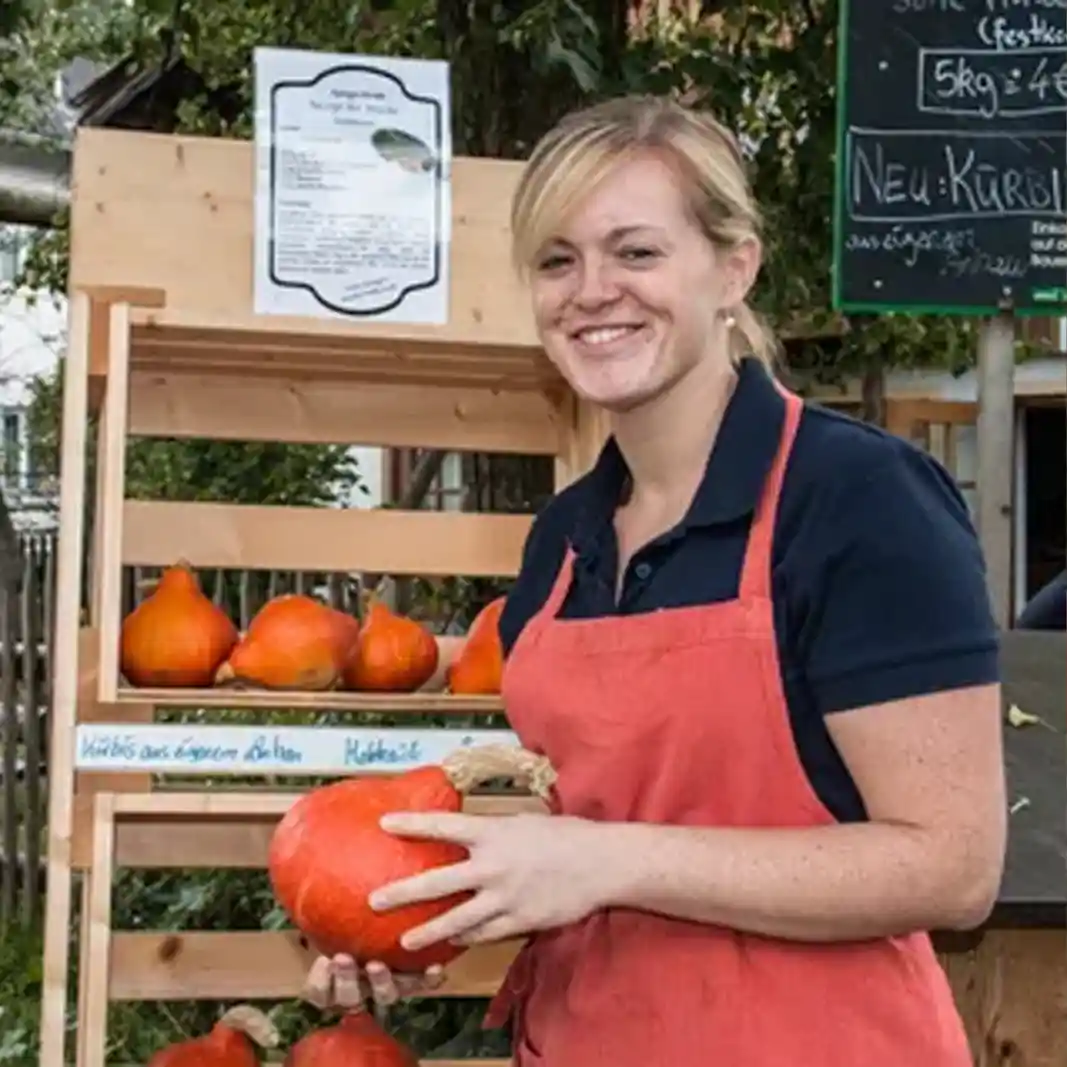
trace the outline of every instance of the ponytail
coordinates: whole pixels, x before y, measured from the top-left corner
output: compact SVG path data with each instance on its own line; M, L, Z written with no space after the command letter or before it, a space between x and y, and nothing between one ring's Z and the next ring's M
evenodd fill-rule
M774 332L766 321L746 303L743 303L733 311L734 323L731 333L731 355L736 362L748 356L757 359L773 377L779 365L780 346Z

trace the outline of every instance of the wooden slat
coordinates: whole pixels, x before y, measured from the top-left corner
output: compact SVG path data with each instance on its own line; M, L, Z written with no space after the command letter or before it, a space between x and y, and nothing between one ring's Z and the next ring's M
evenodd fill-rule
M499 696L479 696L451 695L442 692L410 693L329 692L318 693L308 692L264 691L223 687L204 690L170 689L139 689L127 687L119 689L117 703L124 705L150 705L154 707L182 707L227 709L237 707L249 710L316 710L367 713L427 715L481 715L503 713L503 703ZM92 721L107 721L98 717Z
M187 794L161 792L138 794L132 810L139 812L149 809L153 814L135 817L122 810L116 826L115 862L118 867L142 869L265 869L269 842L276 822L299 794L244 791L236 794L221 790L206 803L213 816L208 819L191 812ZM88 870L91 860L92 795L76 797L70 859L75 870ZM530 796L468 796L463 810L479 814L515 814L527 811L544 811L543 803ZM124 798L115 805L121 809L126 803ZM140 775L127 775L132 779L141 779Z
M561 448L561 417L558 407L544 394L449 388L430 389L410 385L326 383L320 381L139 373L131 376L129 433L138 436L322 444L353 444L554 456Z
M109 999L120 1001L175 1000L281 999L299 996L314 954L296 931L210 932L185 932L179 933L114 931L111 937ZM497 992L506 970L520 948L518 941L474 948L448 966L446 982L433 996L455 997L459 996L490 997Z
M124 508L123 563L137 565L167 565L183 557L198 567L255 568L279 570L362 571L400 575L492 577L513 577L517 572L532 517L525 515L479 514L420 511L298 508L202 503L127 501Z

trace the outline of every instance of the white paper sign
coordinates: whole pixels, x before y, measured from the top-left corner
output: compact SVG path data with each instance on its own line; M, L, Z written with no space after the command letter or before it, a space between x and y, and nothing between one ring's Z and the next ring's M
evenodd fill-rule
M428 764L437 764L459 748L489 744L519 744L514 734L506 730L351 728L320 726L232 726L149 724L140 725L82 724L76 729L76 768L83 771L167 772L200 775L329 775L395 773Z
M439 325L447 323L451 226L451 154L449 68L447 62L263 48L255 49L255 135L256 169L254 302L256 313L329 317Z

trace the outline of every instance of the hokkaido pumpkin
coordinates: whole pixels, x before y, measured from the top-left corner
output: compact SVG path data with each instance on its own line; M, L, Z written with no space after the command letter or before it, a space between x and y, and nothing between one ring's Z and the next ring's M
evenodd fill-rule
M342 669L351 647L358 635L358 622L308 596L297 594L286 594L272 599L255 615L244 634L216 675L217 684L238 683L262 688L321 691L333 688L339 683Z
M343 681L346 688L357 690L411 692L419 688L432 677L437 668L439 652L435 637L421 624L393 612L381 601L372 601L364 617L358 639L352 648L343 670Z
M419 1062L414 1052L387 1033L367 1011L358 1009L344 1015L337 1025L311 1032L295 1044L289 1051L282 1067L418 1067Z
M135 687L156 687L201 688L210 686L221 663L225 661L238 640L238 631L224 611L205 596L194 573L184 560L165 570L152 593L123 619L120 636L120 672Z
M556 777L547 759L520 748L501 746L460 748L440 765L425 766L391 777L350 778L303 793L277 825L269 848L268 869L275 897L297 927L323 956L346 954L363 963L378 961L399 972L420 972L434 964L446 964L464 950L445 941L412 952L399 945L401 936L461 902L468 894L404 906L377 914L367 900L375 890L392 882L466 859L467 849L447 842L403 839L380 828L381 816L395 812L458 812L465 793L480 783L496 778L511 778L547 801Z
M499 633L499 624L506 598L499 597L485 606L472 622L467 638L455 660L450 664L446 673L447 687L452 694L477 695L488 695L501 693L504 660L502 644Z
M281 1038L272 1022L261 1012L250 1006L239 1006L228 1011L207 1035L174 1044L157 1052L149 1059L147 1067L258 1067L259 1059L254 1047L275 1048Z

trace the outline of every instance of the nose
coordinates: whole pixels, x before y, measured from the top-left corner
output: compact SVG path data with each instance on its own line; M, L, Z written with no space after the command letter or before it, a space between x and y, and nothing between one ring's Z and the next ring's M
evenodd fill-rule
M586 259L581 265L577 274L576 287L573 297L575 303L585 309L599 308L614 301L619 295L619 288L610 271L610 265L602 260Z

